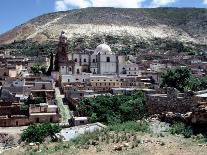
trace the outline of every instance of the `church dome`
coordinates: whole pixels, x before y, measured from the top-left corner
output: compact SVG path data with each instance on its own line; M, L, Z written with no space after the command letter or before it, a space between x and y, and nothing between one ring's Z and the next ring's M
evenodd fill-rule
M100 44L100 46L99 44L95 50L94 54L99 54L99 53L103 55L106 54L113 54L110 47L106 44Z

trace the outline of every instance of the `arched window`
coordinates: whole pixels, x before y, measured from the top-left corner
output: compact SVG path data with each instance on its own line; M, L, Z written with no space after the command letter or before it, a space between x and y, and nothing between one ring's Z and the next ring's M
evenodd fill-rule
M97 62L95 61L97 60L93 59L93 63Z
M84 62L86 62L86 59L84 59Z
M72 71L72 68L70 66L69 71Z
M76 57L74 61L77 62L77 58Z

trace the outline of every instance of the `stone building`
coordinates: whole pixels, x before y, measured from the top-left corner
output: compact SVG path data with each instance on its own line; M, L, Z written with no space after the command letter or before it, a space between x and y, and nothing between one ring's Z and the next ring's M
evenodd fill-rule
M199 92L199 94L195 95L194 98L194 102L195 104L192 111L192 123L201 124L207 124L207 91L202 91L204 92Z
M147 105L149 114L160 114L170 112L176 113L180 113L184 114L188 112L191 112L194 104L192 96L194 95L191 92L182 94L183 93L179 93L179 91L174 88L167 88L163 94L163 92L158 94L150 94L146 95L147 101Z

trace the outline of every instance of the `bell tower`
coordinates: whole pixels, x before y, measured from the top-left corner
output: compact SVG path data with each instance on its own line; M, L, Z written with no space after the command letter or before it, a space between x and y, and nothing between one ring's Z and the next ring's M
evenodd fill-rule
M67 48L68 50L67 38L64 31L62 31L60 37L59 36L59 41L57 49L57 52L55 58L55 70L58 71L59 71L61 66L67 66L69 62Z

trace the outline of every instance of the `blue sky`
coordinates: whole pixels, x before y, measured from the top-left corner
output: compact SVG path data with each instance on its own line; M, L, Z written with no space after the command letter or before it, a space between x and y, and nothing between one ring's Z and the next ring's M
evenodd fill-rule
M0 3L0 34L5 32L35 17L43 14L46 13L58 11L62 11L75 8L96 7L125 7L129 8L156 7L192 7L207 8L207 0L1 0Z

